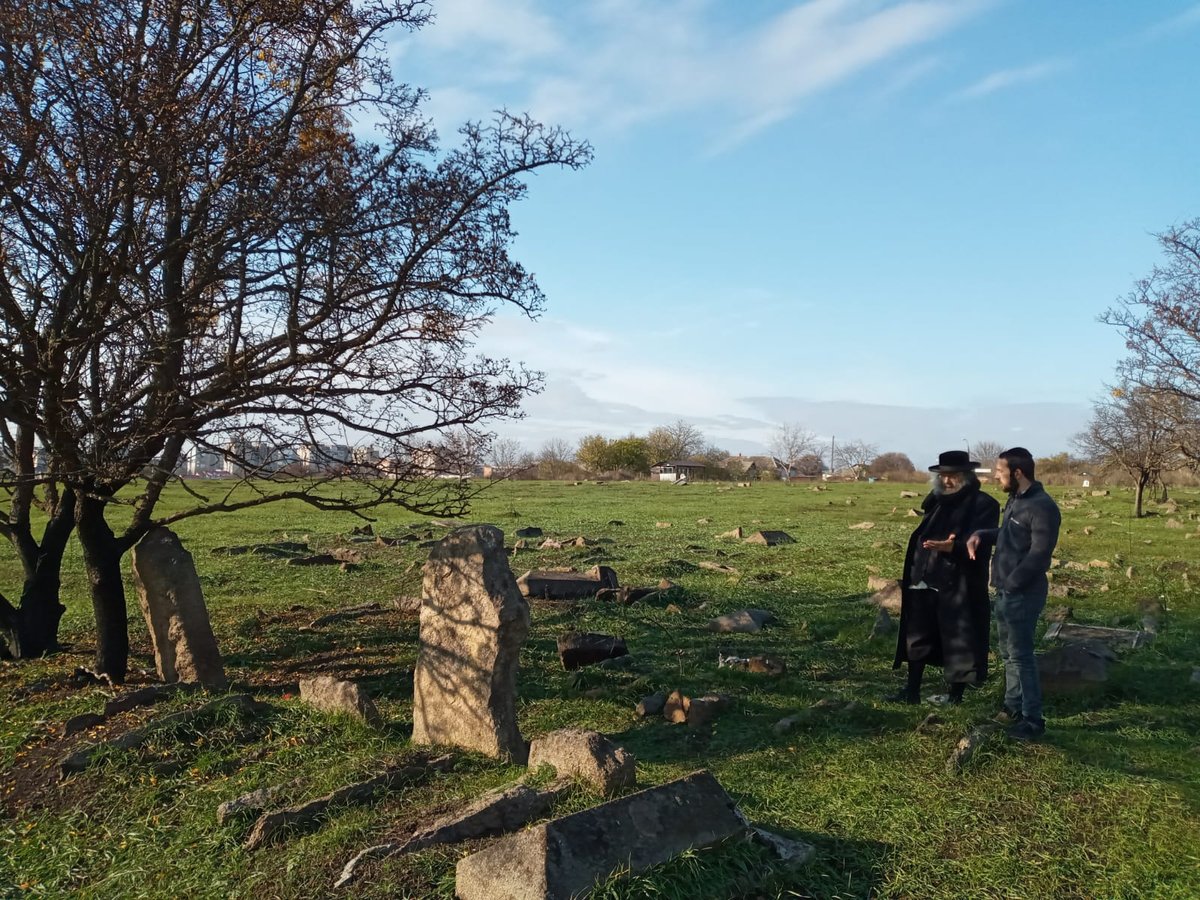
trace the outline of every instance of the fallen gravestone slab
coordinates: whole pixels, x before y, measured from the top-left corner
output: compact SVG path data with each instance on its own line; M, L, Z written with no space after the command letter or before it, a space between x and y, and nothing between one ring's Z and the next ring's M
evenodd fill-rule
M517 586L523 596L532 599L566 600L593 597L602 589L620 587L614 570L606 566L596 566L587 573L549 571L545 570L532 570L525 573L517 579Z
M771 547L786 544L790 544L795 543L795 539L785 532L781 531L757 531L744 540L747 543L752 543Z
M340 565L342 561L338 559L333 555L328 553L294 557L287 558L287 565L300 566Z
M709 622L707 627L711 631L726 633L740 632L745 633L753 633L759 631L766 625L777 621L775 615L769 611L758 609L745 609L715 618Z
M867 588L876 592L866 601L871 604L894 615L899 615L902 603L902 593L901 584L898 579L887 579L869 575Z
M527 748L518 728L516 713L516 681L520 651L530 628L529 605L518 589L505 553L502 532L491 525L460 528L435 545L424 568L418 661L414 673L412 742L417 745L438 744L459 746L523 764Z
M1067 693L1087 689L1107 681L1109 665L1117 658L1115 651L1106 644L1098 641L1068 642L1053 649L1037 654L1040 681L1044 692L1048 694Z
M662 713L667 699L666 694L660 691L642 698L636 706L636 711L638 715L642 717L655 716Z
M564 669L570 671L605 660L628 655L627 643L622 639L611 635L583 632L570 632L559 637L557 641L557 649Z
M1097 641L1118 648L1138 649L1151 643L1154 637L1153 632L1088 625L1063 621L1055 621L1048 626L1044 635L1045 641L1058 640L1066 642Z
M514 532L515 538L533 538L542 537L544 533L541 527L529 526L518 529Z
M367 848L355 855L345 866L333 887L340 890L353 882L364 864L398 855L415 852L431 846L457 843L474 838L511 833L546 813L571 787L570 779L558 779L542 790L519 784L490 791L460 810L441 817L432 824L401 841L388 842Z
M184 710L157 718L146 725L106 742L90 745L72 753L62 759L59 764L60 778L64 779L87 768L102 749L127 750L136 749L157 733L178 726L192 723L227 708L236 708L241 715L250 716L257 714L261 707L250 695L230 695L210 702L198 708Z
M859 523L849 526L849 530L869 530L875 528L875 523L871 521L864 521Z
M652 788L504 837L488 848L459 860L456 870L456 894L462 900L541 900L581 896L617 870L636 873L666 861L691 848L703 848L744 831L745 825L733 802L711 774L701 771L658 787Z
M131 556L131 568L140 606L149 631L158 675L162 681L200 684L214 690L224 690L228 685L221 657L208 615L199 578L191 555L182 545L178 537L167 527L152 528L134 547Z
M231 800L223 802L217 807L216 816L218 825L223 825L250 814L259 814L288 792L301 786L305 781L301 778L297 778L288 783L265 787L249 792Z
M297 805L263 814L259 817L243 844L244 849L252 851L276 840L285 833L305 833L319 828L327 818L331 809L348 806L369 804L379 795L396 790L434 772L448 771L452 766L453 758L447 754L422 764L395 768L368 780L340 788L322 797Z
M735 539L740 540L744 538L743 529L739 526L729 531L718 534L715 538L722 539Z
M106 718L135 708L153 705L174 696L182 690L186 690L189 686L177 682L169 684L154 685L126 692L105 702L103 714Z
M301 700L322 711L349 715L375 727L382 727L383 719L372 700L360 686L352 682L337 679L331 676L324 675L299 681L299 690Z
M528 760L528 769L533 770L544 764L552 766L558 776L564 778L577 777L589 783L602 794L611 795L622 789L633 787L636 783L636 759L634 755L597 732L583 729L566 728L550 732L532 740Z

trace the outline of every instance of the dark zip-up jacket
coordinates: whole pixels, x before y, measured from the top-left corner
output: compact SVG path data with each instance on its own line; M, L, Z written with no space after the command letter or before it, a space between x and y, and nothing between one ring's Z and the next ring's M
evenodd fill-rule
M1011 495L1004 509L1000 528L979 531L982 542L996 545L991 568L991 585L1003 593L1029 593L1044 596L1048 593L1048 581L1046 576L1058 538L1062 515L1057 505L1045 491L1040 482L1034 481L1024 493Z

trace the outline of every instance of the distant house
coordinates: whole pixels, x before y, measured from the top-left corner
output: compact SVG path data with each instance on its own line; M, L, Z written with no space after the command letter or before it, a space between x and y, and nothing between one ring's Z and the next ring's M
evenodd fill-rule
M685 480L694 480L701 477L705 468L705 464L683 460L671 460L655 464L650 468L651 478L655 480L674 482Z

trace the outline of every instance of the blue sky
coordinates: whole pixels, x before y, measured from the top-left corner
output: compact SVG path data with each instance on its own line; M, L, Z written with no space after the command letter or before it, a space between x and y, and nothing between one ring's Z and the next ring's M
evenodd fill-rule
M595 146L595 163L581 172L539 174L515 214L518 258L536 274L550 304L537 323L501 314L480 344L546 372L546 392L526 403L527 419L498 429L534 449L549 438L628 434L685 417L718 445L743 453L762 450L779 422L796 420L825 440L861 439L928 465L939 451L982 439L1024 444L1040 456L1068 449L1122 353L1122 340L1095 318L1159 260L1153 233L1200 214L1200 3L1111 0L826 0L731 3L714 0L434 0L435 23L393 44L396 77L429 89L428 111L442 135L501 106L568 128Z

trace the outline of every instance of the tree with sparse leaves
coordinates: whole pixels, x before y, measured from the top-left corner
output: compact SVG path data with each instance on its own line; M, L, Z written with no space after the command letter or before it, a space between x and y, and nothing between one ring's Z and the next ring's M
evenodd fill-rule
M58 571L67 532L79 534L97 622L97 669L118 681L125 675L129 643L120 559L149 530L181 519L292 498L322 509L362 511L387 502L426 512L460 512L469 494L465 483L426 478L418 457L453 429L485 436L488 422L517 413L521 400L540 386L539 374L470 352L474 338L501 304L536 315L544 299L531 275L510 257L509 206L524 194L523 177L546 166L579 167L589 160L589 147L524 118L500 114L492 125L467 124L457 148L442 153L420 108L421 91L392 81L385 54L388 31L423 25L427 6L405 0L308 0L304 3L188 0L32 0L3 4L0 25L0 435L9 459L10 515L0 526L25 566L25 584L17 604L0 597L0 622L8 652L27 657L54 648L59 617ZM215 494L190 486L195 504L162 515L157 503L188 445L221 452L248 477L250 489ZM329 475L300 481L276 462L298 446L307 446ZM378 448L347 466L344 446L361 442ZM376 140L364 139L351 124L374 120ZM48 523L36 535L31 510L39 503ZM328 489L332 478L357 480L353 488Z
M876 446L861 440L855 440L839 444L836 449L836 458L835 469L844 469L852 472L856 480L862 477L869 467L871 462L877 455L878 451Z
M977 461L984 467L990 467L999 456L999 454L1009 447L997 441L983 440L972 443L970 452L973 459Z
M687 460L702 452L705 446L704 434L695 426L683 419L678 419L671 424L654 428L647 435L645 439L650 449L653 463L675 460Z
M798 460L807 455L813 454L816 448L816 439L814 434L796 422L786 422L777 426L771 436L768 448L773 457L794 469Z

